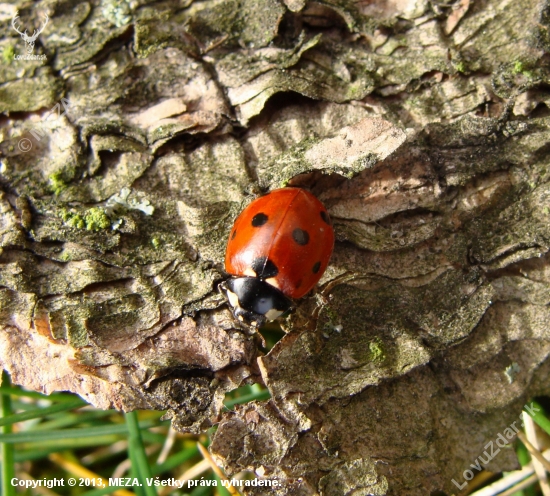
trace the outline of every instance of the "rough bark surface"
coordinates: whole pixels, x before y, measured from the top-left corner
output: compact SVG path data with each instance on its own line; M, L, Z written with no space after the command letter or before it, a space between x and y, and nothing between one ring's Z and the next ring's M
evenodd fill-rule
M246 468L281 482L277 495L423 495L440 490L452 493L462 473L517 416L528 397L550 393L550 157L550 5L544 0L469 1L219 0L169 2L48 0L34 3L0 4L2 65L0 72L0 306L0 362L15 382L44 392L70 389L101 408L166 410L178 429L196 433L219 421L211 450L230 475ZM288 334L266 355L257 336L237 327L216 287L223 278L225 238L236 215L260 190L289 184L308 187L330 208L338 238L334 256L318 293L304 299L282 325ZM223 395L244 383L265 383L273 398L221 414ZM46 60L20 60L27 46L10 24L19 9L20 25L29 32L50 16L33 49ZM516 467L513 449L503 449L487 467L496 471Z

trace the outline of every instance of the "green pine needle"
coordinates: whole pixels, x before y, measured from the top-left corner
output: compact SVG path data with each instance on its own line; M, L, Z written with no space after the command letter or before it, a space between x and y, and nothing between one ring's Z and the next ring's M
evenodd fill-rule
M531 403L533 407L533 415L530 415L536 423L550 436L550 419L546 416L545 416L543 407L539 404L534 401ZM535 411L536 408L540 411Z
M0 434L0 442L9 443L41 442L71 439L78 439L86 437L93 437L114 434L128 434L128 428L126 424L109 424L100 426L60 430L38 431L26 431L8 434ZM153 421L144 421L139 424L139 428L148 428L154 425L164 424Z
M11 481L15 476L14 453L14 449L13 445L5 443L1 443L1 453L2 459L1 474L2 482L1 480L2 494L5 496L15 496L15 487L11 485ZM12 416L11 399L9 395L1 395L0 400L1 420ZM11 424L5 424L0 429L1 435L10 435L12 430ZM10 378L6 371L2 371L2 386L9 386L10 382Z
M30 398L41 399L58 402L69 401L74 401L77 396L72 394L62 393L53 393L49 395L45 395L34 391L30 391L18 388L11 387L4 382L0 388L0 395L6 395Z
M240 404L247 403L253 401L259 401L267 399L271 397L268 390L260 390L262 391L255 392L232 399L224 401L224 405L229 409L233 408L235 405Z
M152 478L151 468L148 462L140 431L140 427L138 420L137 413L134 411L125 414L126 422L129 434L129 453L132 464L132 470L136 475L142 485L143 493L147 496L158 496L154 485L147 485L147 480Z
M22 413L14 414L0 418L0 426L11 424L32 419L39 418L52 414L80 408L88 404L82 400L75 400L71 402L64 402L52 405L53 406L42 408L35 408ZM9 400L9 395L3 395L2 398L6 398Z

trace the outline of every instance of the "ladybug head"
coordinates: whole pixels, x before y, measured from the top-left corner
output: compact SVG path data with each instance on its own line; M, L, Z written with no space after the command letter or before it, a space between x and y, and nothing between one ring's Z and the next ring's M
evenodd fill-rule
M233 277L221 284L221 288L225 293L230 304L235 318L254 327L259 327L267 321L272 321L288 310L291 306L291 301L280 291L262 279L254 277Z

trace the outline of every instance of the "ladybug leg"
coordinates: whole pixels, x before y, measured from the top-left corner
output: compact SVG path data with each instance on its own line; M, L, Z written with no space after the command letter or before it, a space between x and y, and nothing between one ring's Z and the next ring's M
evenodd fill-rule
M314 297L315 295L316 303L315 308L312 313L312 320L315 321L317 320L320 312L323 307L328 305L329 301L329 299L328 298L324 296L322 292L315 292Z
M225 280L217 285L217 289L220 294L222 295L226 302L228 302L229 301L227 295L227 285Z
M344 273L327 283L322 289L320 293L325 299L327 298L333 289L337 286L353 280L358 276L354 273Z
M252 329L256 330L267 322L265 316L257 314L253 314L239 307L234 311L234 315L239 322L248 324Z
M228 296L228 292L227 281L223 281L217 285L217 289L218 291L221 295L224 301L220 302L220 305L227 304L227 305L231 311L231 312L234 316L234 309L229 297Z
M336 277L336 278L326 284L320 291L315 291L316 303L317 303L312 315L315 320L317 319L320 312L323 307L329 305L330 294L333 289L339 285L343 284L356 278L356 274L350 273L346 273Z

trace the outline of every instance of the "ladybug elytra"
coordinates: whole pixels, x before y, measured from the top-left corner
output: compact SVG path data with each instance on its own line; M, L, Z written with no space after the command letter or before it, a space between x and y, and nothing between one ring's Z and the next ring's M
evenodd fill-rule
M302 297L316 285L328 265L334 244L334 234L329 215L322 203L310 193L303 189L290 187L273 191L253 201L237 218L230 233L225 258L225 269L232 277L222 285L236 318L253 326L260 326L267 320L273 320L289 309L293 299Z

